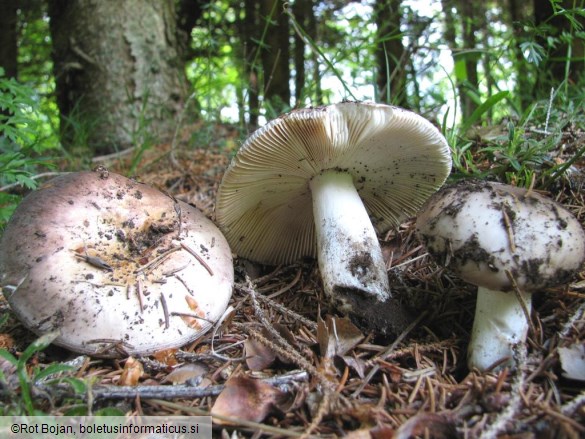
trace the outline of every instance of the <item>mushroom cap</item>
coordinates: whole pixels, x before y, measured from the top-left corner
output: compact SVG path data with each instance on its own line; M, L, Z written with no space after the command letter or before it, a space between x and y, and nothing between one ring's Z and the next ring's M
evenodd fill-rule
M289 263L304 257L315 257L317 253L310 182L312 178L326 170L336 170L349 173L377 232L381 234L416 213L427 198L443 184L451 169L451 157L447 141L430 122L412 112L381 104L345 102L323 107L296 110L275 119L253 133L244 143L226 171L218 191L216 207L216 220L234 250L239 256L267 264Z
M514 288L508 275L511 275L519 288L527 293L565 283L580 269L585 259L585 234L579 221L568 211L554 201L535 192L504 184L479 181L464 181L457 184L444 187L431 197L422 210L416 222L417 233L431 254L469 283L492 290L510 291Z
M231 250L219 229L197 209L144 184L105 171L70 173L54 179L26 197L16 210L5 230L0 243L0 284L11 307L25 326L40 334L58 330L60 334L54 343L78 352L107 357L126 355L145 355L164 349L181 346L202 336L224 312L231 296L234 277Z

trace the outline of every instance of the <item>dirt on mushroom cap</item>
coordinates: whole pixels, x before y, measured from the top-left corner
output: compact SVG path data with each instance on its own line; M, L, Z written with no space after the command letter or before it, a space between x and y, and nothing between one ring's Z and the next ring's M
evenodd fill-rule
M17 210L5 231L1 241L0 266L1 284L11 306L26 326L38 333L59 329L62 335L55 342L76 351L98 355L142 354L187 343L205 332L224 310L230 297L233 283L233 268L229 246L217 228L199 211L148 186L112 173L83 172L66 175L53 180L28 196Z
M510 275L521 289L527 292L562 284L568 281L581 266L585 258L585 233L574 216L552 200L533 191L497 183L478 181L465 181L442 189L430 198L417 220L417 231L429 251L440 261L468 282L494 290L507 291L512 290Z

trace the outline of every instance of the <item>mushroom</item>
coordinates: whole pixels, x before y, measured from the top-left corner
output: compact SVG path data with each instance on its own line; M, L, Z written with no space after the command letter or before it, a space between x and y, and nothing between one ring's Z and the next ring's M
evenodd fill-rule
M532 294L548 288L566 283L581 267L585 259L585 234L580 224L572 214L552 200L530 190L497 183L477 181L465 181L445 187L432 196L421 211L416 224L417 233L431 254L466 281L479 287L475 315L468 352L468 367L486 371L495 366L513 365L513 346L525 341L530 324L529 318Z
M387 105L353 102L344 102L322 107L295 110L272 121L252 134L243 144L227 170L219 187L216 208L216 221L234 250L240 257L267 264L287 264L304 257L317 257L325 292L342 310L359 314L372 324L372 310L391 297L386 267L376 233L385 232L416 213L425 200L442 185L450 171L451 161L449 147L440 132L427 120L411 112Z
M189 343L204 334L223 313L231 296L234 275L230 248L218 228L198 210L153 188L102 169L98 172L77 172L57 177L26 197L18 207L9 222L0 241L0 284L10 306L26 327L39 334L58 331L60 336L53 342L77 352L99 356L144 355Z

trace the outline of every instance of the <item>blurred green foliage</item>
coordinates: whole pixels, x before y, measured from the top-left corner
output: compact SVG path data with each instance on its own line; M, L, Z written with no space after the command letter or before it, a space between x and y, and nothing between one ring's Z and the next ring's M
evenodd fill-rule
M58 145L45 115L41 110L38 95L31 87L22 84L13 79L6 79L0 69L0 188L0 228L2 228L20 199L18 192L6 190L17 185L30 189L36 189L37 183L32 177L41 169L49 169L53 167L52 158L49 154L54 153Z

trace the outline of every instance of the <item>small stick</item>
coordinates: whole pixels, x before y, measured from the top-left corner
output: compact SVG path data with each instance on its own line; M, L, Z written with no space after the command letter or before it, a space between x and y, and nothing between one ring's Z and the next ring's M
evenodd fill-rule
M508 237L511 252L514 253L516 252L515 239L511 221L505 209L500 210L502 213L505 226Z
M528 308L522 292L518 286L516 281L512 274L509 270L505 270L505 273L512 285L515 294L521 306L526 319L528 324L529 324L530 330L533 335L536 335L536 330L532 322Z
M142 284L140 279L137 279L136 284L136 291L139 303L141 313L143 312L143 308L142 291Z
M169 386L151 386L147 385L129 386L101 385L92 387L92 392L95 399L117 399L134 398L138 396L145 399L157 398L158 399L192 399L218 395L225 387L225 385L216 385L204 387L199 387L181 384ZM261 381L274 386L282 386L298 382L307 382L309 377L306 371L296 370L286 374L263 379Z
M491 425L485 425L481 435L481 439L496 439L501 432L505 431L505 427L516 417L522 408L522 395L525 384L525 374L520 365L512 378L510 393L510 398L507 403L492 422ZM514 353L515 359L518 365L526 364L526 346L521 342Z
M234 322L233 325L240 328L274 351L303 368L318 379L325 388L332 390L336 385L322 371L317 368L305 358L276 330L260 307L257 300L257 294L251 281L247 275L246 280L247 286L241 286L240 289L248 294L251 299L255 314L258 318L264 327L274 339L273 342L257 331L244 324Z
M299 267L299 269L295 277L292 282L277 291L273 293L268 296L270 299L274 299L276 297L285 293L291 289L300 280L302 272L302 271Z
M179 225L178 236L180 237L182 233L182 212L181 207L177 199L173 197L172 198L174 202L174 209L178 217Z
M213 321L210 320L192 313L178 312L174 311L170 313L170 316L172 316L187 317L202 320L208 323L213 324Z
M402 341L423 319L427 314L426 310L420 314L418 318L409 325L394 341L385 351L376 357L383 359L391 355L396 348ZM370 381L380 368L380 366L377 362L372 368L368 374L362 381L359 387L353 392L352 397L355 398L358 396Z
M562 414L568 416L573 416L577 409L585 404L585 391L582 391L579 395L575 396L575 398L567 402L560 407Z
M182 267L173 269L162 273L165 277L169 277L185 269L190 263L190 261L183 266Z
M92 339L86 342L89 344L106 343L108 343L112 345L119 345L124 346L129 348L133 348L133 345L130 344L121 340L111 339L101 338L97 338L99 339Z
M548 132L548 128L550 117L555 91L554 87L551 87L549 101L548 105L546 118L545 122L545 126L544 133L547 134L551 134Z
M291 346L287 343L283 347L283 344L274 342L255 330L242 323L233 322L234 326L241 329L261 343L269 348L281 356L301 367L311 374L318 378L325 387L329 388L333 387L333 383L318 369Z
M104 344L108 344L101 349L95 354L102 354L107 353L113 350L123 355L123 356L127 356L128 354L125 348L130 348L131 350L134 346L130 344L121 340L107 339L94 339L87 342L89 344L106 343Z
M81 259L93 266L109 272L113 272L113 268L108 264L100 258L96 256L89 256L85 250L85 255L80 254L75 251L74 252L76 257Z
M160 296L160 300L161 302L164 315L165 325L165 329L168 329L170 326L170 321L167 303L165 297L163 293L161 293Z
M287 315L299 321L312 329L316 329L318 324L311 320L310 320L299 314L287 308L283 305L277 302L266 296L262 295L257 295L256 298L260 301L266 304L280 312L285 315ZM235 286L238 288L240 286Z
M137 274L144 272L150 272L159 265L174 252L181 249L181 247L177 246L166 251L145 265L142 266L133 272Z
M178 275L174 275L173 277L174 277L180 281L187 290L188 292L191 296L195 296L194 292L189 288L186 282L183 278Z
M221 415L214 413L213 417L234 425L247 428L249 431L260 432L265 435L271 434L273 437L276 436L286 438L302 438L304 433L296 431L290 428L280 428L270 425L247 420L240 418ZM196 416L210 416L210 412L197 407L158 399L152 399L151 402L156 405L171 409L175 412L181 412L190 414ZM314 438L317 436L312 436L310 437Z
M212 270L209 266L195 251L185 244L181 242L181 247L184 249L196 258L201 265L206 269L211 276L215 275L214 274Z

